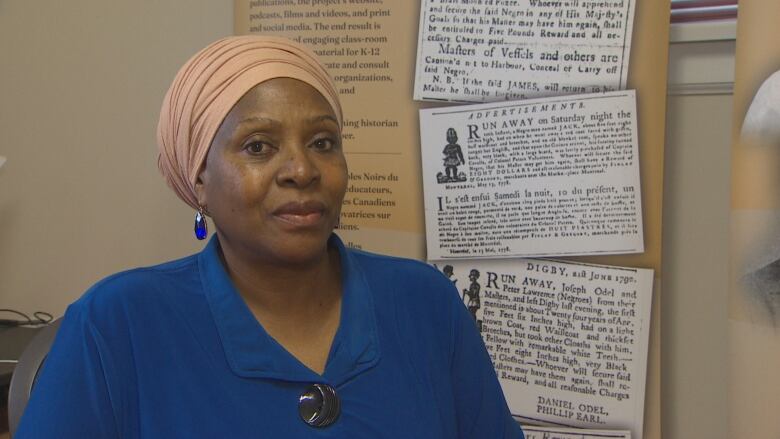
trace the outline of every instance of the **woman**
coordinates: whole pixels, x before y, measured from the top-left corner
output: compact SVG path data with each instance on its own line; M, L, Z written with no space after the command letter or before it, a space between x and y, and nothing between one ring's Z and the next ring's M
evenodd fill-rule
M172 438L176 437L283 438L517 438L523 435L510 415L483 344L452 283L426 264L347 249L333 232L347 184L347 168L340 140L342 116L335 85L312 53L292 42L277 38L246 36L221 39L196 54L180 71L165 98L159 123L160 167L172 189L197 211L196 234L204 236L202 215L211 215L217 231L201 253L154 267L131 270L102 280L69 308L16 436L20 438Z

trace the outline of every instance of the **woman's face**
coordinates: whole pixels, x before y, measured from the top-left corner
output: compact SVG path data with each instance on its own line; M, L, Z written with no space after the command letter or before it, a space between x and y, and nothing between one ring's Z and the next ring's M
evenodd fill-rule
M347 166L341 146L340 128L335 114L328 102L317 90L303 82L288 78L277 78L257 85L244 95L226 116L213 140L196 187L198 199L214 221L221 244L229 247L233 252L275 263L304 263L313 261L324 254L328 237L338 221L342 201L347 185Z

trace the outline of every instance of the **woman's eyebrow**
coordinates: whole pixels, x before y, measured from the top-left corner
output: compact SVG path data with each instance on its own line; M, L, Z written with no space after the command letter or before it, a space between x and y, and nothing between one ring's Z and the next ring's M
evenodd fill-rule
M316 123L328 120L338 125L338 120L333 116L328 114L324 114L324 115L317 116L310 118L308 122L311 123Z
M277 120L261 116L250 116L240 121L237 125L242 125L248 123L255 122L259 122L266 123L272 125L280 125L281 123Z
M266 123L272 125L279 125L282 123L275 119L270 118L262 116L251 116L242 120L237 124L241 125L253 122L261 122ZM324 121L330 121L338 125L338 120L334 116L325 114L325 115L316 116L311 118L306 121L309 123L318 123Z

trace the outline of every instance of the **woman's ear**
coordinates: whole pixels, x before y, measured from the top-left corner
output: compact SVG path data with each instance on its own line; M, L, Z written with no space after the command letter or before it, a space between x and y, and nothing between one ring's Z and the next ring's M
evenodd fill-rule
M208 183L208 174L205 165L201 170L196 181L194 188L197 201L199 206L203 207L205 210L208 205L206 186Z

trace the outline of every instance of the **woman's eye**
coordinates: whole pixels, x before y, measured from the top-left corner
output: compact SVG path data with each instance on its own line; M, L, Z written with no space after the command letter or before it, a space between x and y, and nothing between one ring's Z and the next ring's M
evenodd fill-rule
M255 155L262 154L268 152L269 146L267 143L260 141L252 141L245 145L244 149L251 154Z
M314 141L313 145L312 145L314 149L321 151L327 151L332 149L336 146L334 141L328 138L322 138Z

